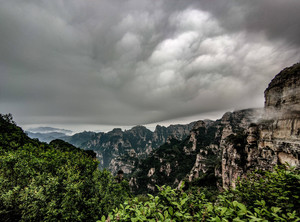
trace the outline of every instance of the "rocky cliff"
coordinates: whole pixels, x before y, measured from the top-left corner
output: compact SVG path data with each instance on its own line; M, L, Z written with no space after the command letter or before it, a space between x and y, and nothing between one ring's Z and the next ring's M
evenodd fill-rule
M285 119L294 117L298 118L300 114L300 63L299 63L287 68L286 68L279 73L274 78L270 83L268 87L265 91L265 104L266 114L268 117L283 118Z
M261 119L251 124L243 129L244 144L240 144L235 141L228 141L223 145L222 170L222 175L223 187L235 186L235 182L238 177L243 177L248 172L254 169L266 170L270 170L277 164L283 164L287 163L292 166L299 166L300 152L300 67L300 63L285 69L275 76L265 91L265 112Z
M296 64L293 66L285 69L278 74L271 82L265 92L265 109L249 109L225 113L222 118L216 121L200 121L196 122L188 137L184 141L173 140L168 142L150 154L148 158L140 162L133 170L131 181L131 185L136 192L151 191L155 191L155 184L161 185L165 184L176 186L183 180L191 182L197 181L197 185L214 186L221 188L234 187L237 179L243 177L249 172L255 169L266 170L270 170L277 164L283 164L287 163L293 166L299 166L300 148L300 65Z

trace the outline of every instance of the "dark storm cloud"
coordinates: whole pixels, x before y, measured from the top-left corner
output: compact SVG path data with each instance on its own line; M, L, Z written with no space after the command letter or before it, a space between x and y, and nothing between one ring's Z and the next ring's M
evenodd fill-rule
M102 124L145 124L220 110L263 106L263 92L271 78L283 68L299 61L299 13L300 2L296 0L260 0L248 1L226 0L171 0L157 1L135 0L77 0L27 1L12 0L1 1L0 16L0 96L1 102L0 113L12 112L21 124L45 123Z
M209 11L218 19L223 26L232 31L239 31L243 29L255 33L260 31L266 34L268 38L285 40L287 44L300 45L300 38L297 37L300 35L300 14L298 13L300 9L300 4L298 0L262 0L244 1L234 0L214 1L204 0L198 2L202 9Z

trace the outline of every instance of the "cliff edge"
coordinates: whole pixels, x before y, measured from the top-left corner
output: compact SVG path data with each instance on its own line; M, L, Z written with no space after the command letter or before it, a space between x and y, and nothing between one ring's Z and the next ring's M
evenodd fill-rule
M271 117L284 118L299 117L300 113L300 62L290 67L284 69L274 77L270 83L265 91L265 104L266 116Z
M265 91L265 111L262 118L256 122L253 122L244 130L243 135L232 134L223 145L222 166L222 180L224 188L234 187L236 179L244 176L250 171L255 169L264 170L271 170L276 164L288 164L294 167L300 167L300 107L300 62L290 67L284 69L274 77ZM245 141L242 145L240 141Z

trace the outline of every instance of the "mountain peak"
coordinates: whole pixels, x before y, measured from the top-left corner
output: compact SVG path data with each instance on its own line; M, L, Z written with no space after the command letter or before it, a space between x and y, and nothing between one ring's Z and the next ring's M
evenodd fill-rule
M291 115L296 117L300 112L300 62L290 67L284 69L276 75L270 83L265 91L265 108L268 116L277 116L286 117Z

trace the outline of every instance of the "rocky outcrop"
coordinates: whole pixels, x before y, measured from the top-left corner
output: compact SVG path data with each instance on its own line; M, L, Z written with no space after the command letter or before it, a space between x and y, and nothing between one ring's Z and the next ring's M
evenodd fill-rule
M262 109L247 109L238 111L225 113L222 118L214 122L212 122L206 127L205 131L212 131L208 133L209 137L195 137L193 131L191 131L190 139L193 145L193 149L198 151L195 162L191 169L190 173L187 175L188 181L198 180L202 178L203 183L206 183L207 175L214 175L218 187L223 187L222 181L226 184L230 184L233 179L238 177L243 170L242 164L245 162L245 156L243 148L245 145L245 132L252 122L254 120L262 115ZM206 146L198 145L207 139ZM249 140L253 140L255 136L253 132ZM218 179L222 177L222 180Z
M190 133L190 131L193 127L195 123L196 122L193 122L185 125L177 124L179 125L171 125L167 127L163 126L157 125L153 134L153 137L152 142L155 147L158 147L168 141L166 140L170 137L174 138L178 140L182 140L186 138Z
M83 149L91 149L97 153L97 159L100 161L99 168L106 168L114 174L121 169L125 174L129 174L136 165L140 159L147 157L150 153L166 142L167 142L168 138L174 138L181 140L188 136L194 123L183 125L171 125L168 127L158 125L153 133L152 131L143 126L136 126L129 130L122 131L120 128L116 128L109 132L105 133L101 132L100 133L84 132L63 139Z
M265 119L259 123L258 140L258 150L265 150L270 149L276 155L274 155L270 164L273 165L278 163L282 164L287 163L293 166L299 166L300 152L300 63L298 63L281 71L271 82L265 92L265 108L266 112ZM272 115L274 110L275 112L276 116Z
M251 124L243 130L244 135L240 135L240 141L244 137L244 145L237 140L238 134L233 134L232 140L225 142L223 146L222 169L222 175L223 187L227 188L231 186L234 187L236 179L244 176L249 172L255 169L266 170L271 170L277 164L287 164L298 167L300 163L300 104L300 63L285 69L275 76L265 91L265 112L261 119L256 122L256 124Z
M265 105L266 113L269 118L294 118L292 117L298 118L300 114L300 62L290 67L286 68L279 73L274 78L270 83L265 91Z

